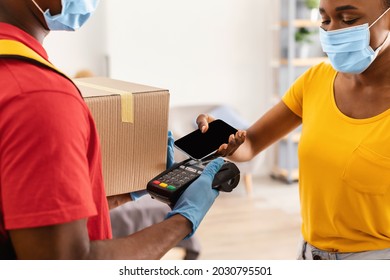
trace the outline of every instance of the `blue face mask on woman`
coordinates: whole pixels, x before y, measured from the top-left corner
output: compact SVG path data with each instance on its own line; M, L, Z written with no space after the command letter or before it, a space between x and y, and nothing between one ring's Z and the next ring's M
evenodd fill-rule
M52 16L49 10L43 11L36 2L33 0L32 1L43 14L48 27L51 30L55 30L74 31L82 26L86 22L96 9L98 4L99 0L61 0L62 5L62 9L60 14Z
M330 31L326 31L320 27L320 39L323 50L327 55L334 69L340 72L355 74L359 74L365 71L375 59L382 48L386 43L390 36L388 35L385 41L374 51L370 45L370 28L390 10L389 8L375 21L369 26L368 23L362 25Z

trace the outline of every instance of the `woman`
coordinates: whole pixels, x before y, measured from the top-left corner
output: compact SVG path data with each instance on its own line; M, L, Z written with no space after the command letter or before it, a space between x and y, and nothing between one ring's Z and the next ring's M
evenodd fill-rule
M299 184L302 220L302 233L304 241L298 259L390 259L390 82L390 49L389 45L390 17L390 0L321 0L319 9L322 19L320 37L323 50L327 53L330 63L322 63L313 67L296 80L279 103L256 122L246 131L240 131L230 137L229 144L221 145L219 152L236 161L245 161L249 160L280 138L302 124L302 132L298 150L300 177ZM203 114L198 117L197 124L205 132L213 118Z

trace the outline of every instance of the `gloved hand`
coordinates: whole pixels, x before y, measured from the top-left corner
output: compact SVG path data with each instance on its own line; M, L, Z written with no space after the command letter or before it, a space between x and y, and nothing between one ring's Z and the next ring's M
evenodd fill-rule
M142 190L136 191L135 192L131 192L130 195L132 201L136 201L148 193L146 189Z
M219 194L218 190L212 188L212 182L216 173L219 171L224 162L222 158L217 158L209 163L205 168L200 177L193 182L182 194L171 211L167 214L166 219L176 214L180 214L192 222L192 231L186 238L186 239L192 236L198 227L200 223L212 205Z
M169 168L175 163L174 158L174 140L173 135L171 131L168 131L168 137L167 156L166 166L167 170ZM148 193L147 190L138 190L140 191L131 192L130 195L132 201L135 201L139 199Z
M173 135L171 131L168 131L168 138L167 155L166 168L168 169L173 166L174 163L175 165L174 152L174 139Z

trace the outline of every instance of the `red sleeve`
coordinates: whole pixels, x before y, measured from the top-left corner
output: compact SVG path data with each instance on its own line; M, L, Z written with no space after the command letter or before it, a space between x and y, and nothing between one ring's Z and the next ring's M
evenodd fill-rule
M93 201L87 156L90 126L86 109L80 101L73 96L66 93L56 92L30 92L18 96L7 105L1 113L0 130L3 134L1 138L0 160L3 208L6 229L27 228L64 223L83 218L89 217L97 214L95 205Z

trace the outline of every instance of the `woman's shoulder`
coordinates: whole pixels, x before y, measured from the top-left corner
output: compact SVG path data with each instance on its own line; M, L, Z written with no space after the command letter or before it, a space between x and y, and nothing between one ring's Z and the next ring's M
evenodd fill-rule
M332 66L328 61L324 61L322 62L317 64L308 69L308 73L310 73L312 75L318 75L321 77L325 77L328 75L332 76L333 77L336 72Z

